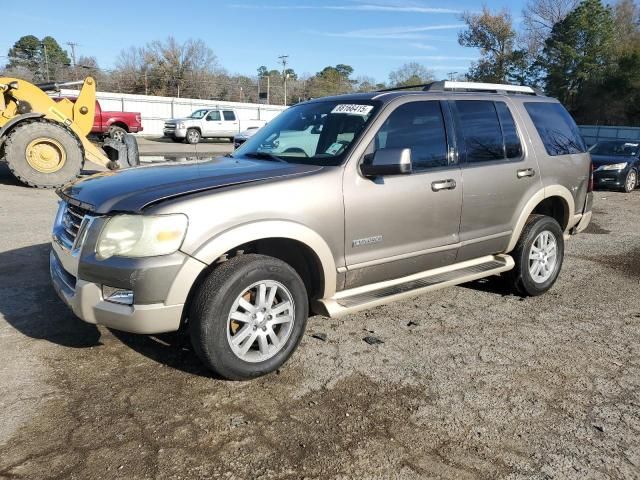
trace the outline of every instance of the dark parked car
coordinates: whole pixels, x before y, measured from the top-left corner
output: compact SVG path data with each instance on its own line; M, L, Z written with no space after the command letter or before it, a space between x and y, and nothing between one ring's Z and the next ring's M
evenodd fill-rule
M590 150L594 167L594 180L596 188L620 189L626 192L632 192L638 185L638 177L640 170L640 141L626 140L608 140L606 141L601 141L592 146Z

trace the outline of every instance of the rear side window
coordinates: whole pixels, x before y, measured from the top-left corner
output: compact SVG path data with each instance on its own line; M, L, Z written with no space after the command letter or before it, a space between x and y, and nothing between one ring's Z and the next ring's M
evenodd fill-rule
M235 121L236 119L235 113L232 111L223 111L223 116L225 121Z
M504 102L495 102L495 106L498 114L503 133L505 153L507 159L512 159L521 157L523 153L522 147L513 116Z
M466 161L470 163L495 161L505 159L503 138L502 131L494 103L490 101L463 100L455 102L459 120L466 147Z
M549 156L554 156L583 153L587 150L577 127L573 119L563 106L558 103L524 102L524 105L532 120L541 138L547 152Z

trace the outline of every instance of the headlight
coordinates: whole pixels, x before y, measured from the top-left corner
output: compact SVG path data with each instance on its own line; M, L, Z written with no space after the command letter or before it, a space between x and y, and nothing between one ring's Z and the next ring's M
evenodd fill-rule
M117 215L108 220L101 233L96 246L96 252L98 260L104 260L115 255L129 257L145 257L171 254L179 249L186 234L188 222L187 216L180 214L154 216L136 215Z
M622 170L626 168L628 163L626 162L622 162L624 163L611 164L601 166L602 170Z
M184 122L180 122L179 124L178 122L178 127L179 129L183 129L185 128L185 124Z

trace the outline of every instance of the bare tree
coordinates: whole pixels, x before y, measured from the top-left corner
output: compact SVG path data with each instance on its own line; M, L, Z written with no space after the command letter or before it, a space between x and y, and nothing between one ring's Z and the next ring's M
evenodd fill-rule
M396 87L415 85L428 83L434 79L434 72L417 62L410 62L403 65L389 74L389 78L391 86Z
M531 54L538 54L544 46L544 42L548 37L554 25L564 19L580 2L580 0L529 0L522 12L523 20L523 35L521 40Z

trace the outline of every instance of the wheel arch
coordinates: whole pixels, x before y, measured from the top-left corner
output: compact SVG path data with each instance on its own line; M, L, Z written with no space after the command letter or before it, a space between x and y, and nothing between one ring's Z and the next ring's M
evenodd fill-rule
M117 127L124 129L128 134L129 130L129 126L125 123L123 121L117 120L115 120L107 124L108 127L114 126Z
M511 252L515 247L525 226L527 220L531 214L538 213L550 216L557 220L565 234L572 228L575 222L574 214L575 212L575 201L571 193L566 187L559 185L551 185L543 188L535 193L525 205L520 214L513 230L506 252Z
M16 116L11 119L5 124L0 127L0 144L3 143L2 139L10 133L14 128L20 124L25 121L42 118L44 117L44 113L37 113L33 112Z
M306 282L304 270L300 270L303 266L309 269L313 289L308 293L319 298L329 298L336 292L336 279L337 273L334 257L328 245L320 235L306 226L291 221L273 220L246 224L226 231L209 240L196 250L192 257L208 265L212 266L239 251L245 251L253 253L261 253L273 256L291 264Z

